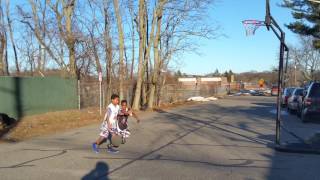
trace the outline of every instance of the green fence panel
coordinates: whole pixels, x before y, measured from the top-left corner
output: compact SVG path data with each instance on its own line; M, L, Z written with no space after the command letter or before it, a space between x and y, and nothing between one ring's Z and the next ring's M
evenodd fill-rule
M66 79L58 77L44 77L46 78L38 77L0 77L0 113L4 113L10 116L18 119L26 115L30 115L60 110L73 109L77 108L77 79Z

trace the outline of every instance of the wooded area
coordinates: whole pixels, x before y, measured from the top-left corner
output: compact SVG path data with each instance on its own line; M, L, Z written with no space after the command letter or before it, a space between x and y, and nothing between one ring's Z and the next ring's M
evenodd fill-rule
M90 77L96 77L102 71L106 80L106 86L110 87L111 83L118 83L118 92L121 98L126 98L125 88L130 88L134 95L132 105L134 109L139 109L142 105L151 108L156 104L156 100L166 79L163 74L169 71L169 65L176 55L196 48L196 44L192 43L192 37L207 38L212 38L216 36L218 27L208 20L207 12L213 5L213 0L87 0L38 0L18 1L10 5L10 0L0 1L0 75L29 76L46 76L51 73L73 78L84 79ZM111 90L107 88L107 97L111 95Z

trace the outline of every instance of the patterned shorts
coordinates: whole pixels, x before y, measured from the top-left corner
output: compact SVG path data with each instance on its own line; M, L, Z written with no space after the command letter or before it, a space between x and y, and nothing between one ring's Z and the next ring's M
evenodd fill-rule
M99 135L102 137L107 138L108 138L109 134L109 131L107 130L103 131L101 131Z

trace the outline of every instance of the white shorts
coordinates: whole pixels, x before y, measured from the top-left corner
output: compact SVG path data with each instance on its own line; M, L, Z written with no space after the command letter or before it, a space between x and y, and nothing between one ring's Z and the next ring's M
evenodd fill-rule
M110 131L106 129L101 129L101 131L99 135L105 138L108 138L110 133L117 132L116 129L111 129L111 131Z
M101 131L99 135L102 137L107 138L108 138L109 135L109 131L107 130L105 131Z

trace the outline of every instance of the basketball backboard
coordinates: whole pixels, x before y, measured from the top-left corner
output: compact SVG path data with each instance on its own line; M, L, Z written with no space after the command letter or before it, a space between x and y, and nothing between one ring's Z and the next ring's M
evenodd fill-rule
M270 5L270 0L266 0L266 10L265 23L268 30L270 29L271 24L271 20Z

